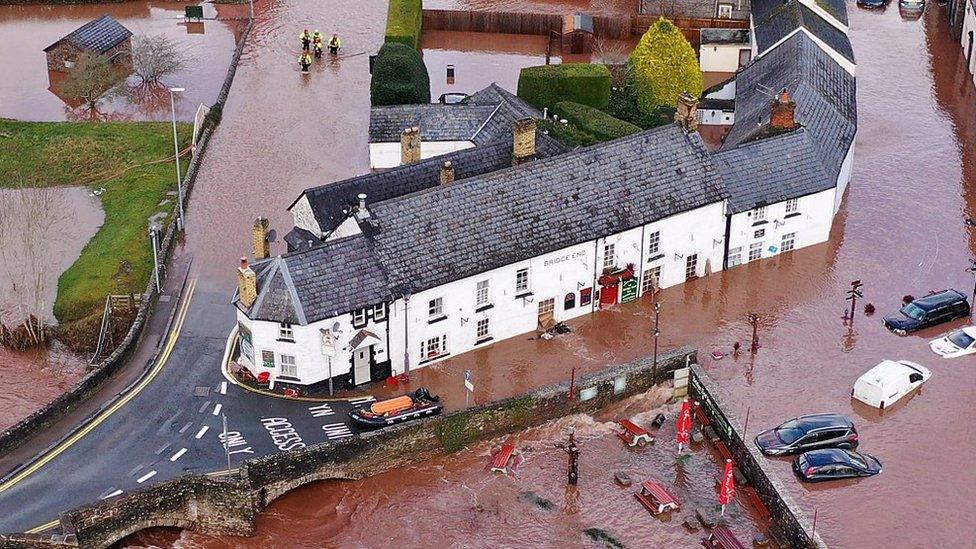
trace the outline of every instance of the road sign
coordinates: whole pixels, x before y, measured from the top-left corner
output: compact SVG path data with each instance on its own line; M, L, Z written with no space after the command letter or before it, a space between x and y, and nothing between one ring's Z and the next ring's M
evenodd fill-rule
M471 370L466 370L465 375L464 384L467 391L472 392L474 391L474 386L472 380L473 379Z
M327 329L320 329L322 340L322 352L324 356L334 357L336 353L335 344L336 346L336 340L331 330Z

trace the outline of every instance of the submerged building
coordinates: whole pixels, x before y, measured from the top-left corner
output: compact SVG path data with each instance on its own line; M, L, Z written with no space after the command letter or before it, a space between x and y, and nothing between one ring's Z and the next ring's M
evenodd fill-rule
M756 50L755 58L723 87L735 117L721 150L709 151L696 131L697 109L685 100L676 123L586 148L570 150L535 128L541 113L495 85L473 95L467 104L408 106L376 110L370 131L382 163L397 167L306 190L291 206L295 227L285 238L289 253L267 258L266 222L254 224L256 262L241 264L236 299L241 365L278 386L353 386L378 380L567 320L711 273L825 241L850 177L857 123L853 68L805 31L796 30L772 46ZM392 139L399 125L402 140ZM434 154L422 154L427 142Z

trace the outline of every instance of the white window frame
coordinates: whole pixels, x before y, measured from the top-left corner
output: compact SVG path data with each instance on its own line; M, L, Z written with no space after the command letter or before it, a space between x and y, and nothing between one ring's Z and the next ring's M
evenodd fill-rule
M554 297L549 299L539 301L538 308L538 315L540 316L546 313L554 313L555 305L555 301Z
M687 280L698 277L697 273L698 271L698 253L694 254L689 254L686 258L686 268L685 275ZM695 261L692 264L692 259Z
M530 284L530 269L526 267L517 270L516 275L516 281L515 288L516 294L519 294L529 292Z
M280 376L298 378L298 374L296 357L293 355L278 354Z
M658 287L660 287L660 279L662 268L662 266L657 266L646 269L643 274L641 293L643 295L649 292L653 291L652 279L656 278Z
M615 263L615 243L605 243L604 247L603 260L603 267L605 270L614 267Z
M479 307L491 304L490 295L490 281L487 279L476 282L476 306Z
M729 4L719 3L717 10L717 18L722 19L731 19L733 12L733 5Z
M366 313L366 309L357 309L352 312L354 326L361 326L367 323Z
M290 323L282 322L279 325L279 339L289 341L294 341L294 332L293 327Z
M757 260L762 258L763 242L761 241L750 244L748 256L748 261L752 261Z
M447 351L446 334L444 335L436 336L429 338L425 341L421 341L421 360L423 361L430 360L448 354Z
M729 249L728 267L733 267L742 264L743 247L741 246Z
M758 229L754 231L754 239L764 238L765 234L765 230L764 228L762 229Z
M649 256L659 253L660 249L660 231L655 231L650 234L648 240L648 252L647 252Z
M799 198L793 198L786 201L785 209L785 213L788 215L792 213L798 213L798 206Z
M476 341L482 341L491 337L490 332L490 319L486 317L477 321L476 326Z
M380 303L372 307L373 319L375 321L381 321L386 319L386 309L384 303Z
M780 251L785 252L790 251L795 249L796 232L790 232L782 235Z
M429 318L432 319L438 319L442 318L446 316L443 312L443 297L437 297L429 300L428 306Z
M767 206L758 206L752 210L752 219L754 223L757 222L762 221L766 219L767 210Z

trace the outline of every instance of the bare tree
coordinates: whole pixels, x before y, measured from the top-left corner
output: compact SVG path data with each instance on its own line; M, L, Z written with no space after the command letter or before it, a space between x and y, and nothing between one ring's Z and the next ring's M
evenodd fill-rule
M184 45L174 41L164 34L146 35L135 37L132 42L132 63L134 72L141 80L141 84L145 86L158 86L162 78L180 71L186 67L190 59L188 51Z
M596 57L600 63L607 65L624 65L628 61L630 54L633 50L633 46L629 42L621 40L604 39L595 40Z
M62 88L62 92L67 96L78 99L83 99L89 111L97 111L98 102L113 95L119 93L119 85L124 79L124 73L105 56L83 53L76 62Z

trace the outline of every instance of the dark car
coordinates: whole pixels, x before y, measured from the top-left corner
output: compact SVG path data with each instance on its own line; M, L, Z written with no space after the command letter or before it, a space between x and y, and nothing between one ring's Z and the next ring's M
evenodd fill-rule
M877 9L884 8L888 5L888 0L857 0L857 6L865 8Z
M898 313L884 317L883 324L894 333L902 335L970 315L970 305L966 295L954 289L947 289L914 300L905 305Z
M843 449L833 448L832 449L816 450L804 453L793 462L793 470L804 482L815 482L872 476L882 472L882 463L872 455Z
M796 454L822 448L856 448L858 444L858 436L853 422L844 415L832 413L823 413L798 417L787 421L776 428L760 432L754 441L762 453L775 456Z

